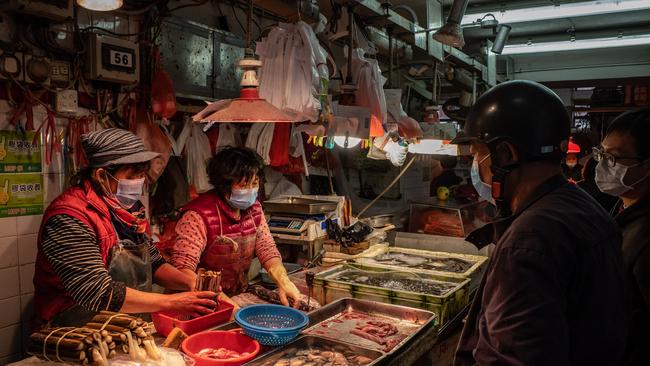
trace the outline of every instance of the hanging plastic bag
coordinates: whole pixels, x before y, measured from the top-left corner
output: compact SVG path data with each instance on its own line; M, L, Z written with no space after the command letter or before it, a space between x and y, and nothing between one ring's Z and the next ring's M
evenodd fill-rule
M167 119L171 118L177 111L175 93L173 87L173 83L168 73L162 68L159 49L157 47L154 49L155 67L156 71L152 81L151 102L154 115Z
M160 153L160 156L152 160L149 170L147 174L150 183L154 183L162 174L172 153L172 144L166 134L161 130L159 126L153 123L152 116L148 113L146 108L143 103L139 103L132 99L129 104L129 129L142 139L147 150Z
M209 139L203 131L201 125L195 124L192 128L191 133L185 146L185 153L187 168L188 179L191 185L196 189L198 193L202 193L212 189L212 185L210 184L206 169L208 161L212 157Z
M229 123L220 123L219 128L218 139L216 145L216 152L222 148L231 146L232 147L236 147L241 146L241 138L238 131L236 127Z

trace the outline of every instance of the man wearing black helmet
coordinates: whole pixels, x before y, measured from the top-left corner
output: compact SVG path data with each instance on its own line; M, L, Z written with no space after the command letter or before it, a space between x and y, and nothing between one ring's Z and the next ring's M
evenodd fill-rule
M496 244L463 331L455 359L455 365L617 365L621 362L625 338L624 279L622 270L621 235L613 221L594 199L563 177L561 165L570 134L570 120L561 100L549 89L537 83L525 81L514 81L501 84L481 96L469 114L464 130L454 142L460 144L470 144L474 157L472 177L482 197L496 204L500 219L470 234L467 239L480 247L492 243Z

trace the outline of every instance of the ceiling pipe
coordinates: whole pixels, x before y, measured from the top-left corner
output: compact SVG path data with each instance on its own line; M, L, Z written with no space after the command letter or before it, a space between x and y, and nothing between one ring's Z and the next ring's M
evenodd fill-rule
M498 31L496 35L494 43L490 51L496 54L501 54L506 44L511 30L511 26L505 24L501 24L498 28Z
M433 38L434 39L444 44L461 49L465 44L463 33L461 26L461 22L466 10L469 0L454 0L450 13L444 26L434 33Z
M400 10L404 10L408 12L411 16L411 20L415 25L419 25L419 21L417 15L417 14L410 6L402 4L394 6L390 8L394 11Z

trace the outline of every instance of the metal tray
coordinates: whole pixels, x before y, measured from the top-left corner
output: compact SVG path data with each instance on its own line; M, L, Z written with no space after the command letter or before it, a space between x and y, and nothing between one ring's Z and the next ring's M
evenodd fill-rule
M292 343L261 356L250 362L246 363L247 366L273 366L284 357L292 357L297 352L301 350L317 349L340 352L345 354L348 353L364 356L374 360L365 366L370 366L376 364L385 355L380 352L367 349L357 346L319 337L311 336L302 336Z
M442 278L435 276L415 273L407 270L398 271L364 265L360 266L340 265L315 275L313 297L322 304L332 303L342 298L355 298L405 306L431 311L435 314L438 322L442 325L469 302L469 288L470 280L461 278ZM438 295L427 293L379 287L368 284L345 280L340 276L352 272L356 272L360 270L369 276L399 280L404 279L410 282L415 281L437 284L441 282L450 288L445 292Z
M404 344L417 335L419 331L428 326L435 326L436 318L434 313L427 311L406 307L350 298L345 298L327 305L310 313L310 327L302 333L345 342L381 352L394 353ZM399 331L397 335L387 338L397 340L403 338L398 344L389 351L384 351L384 346L350 333L357 325L358 320L339 319L341 315L353 311L370 315L373 320L380 320L395 325Z
M306 215L313 215L327 213L336 210L337 206L337 202L326 201L294 197L286 197L267 201L264 202L264 208L266 212L299 214Z

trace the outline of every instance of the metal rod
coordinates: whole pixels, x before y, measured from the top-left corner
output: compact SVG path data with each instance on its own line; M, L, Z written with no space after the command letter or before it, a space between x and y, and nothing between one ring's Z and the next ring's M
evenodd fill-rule
M251 34L252 30L252 22L253 10L254 6L253 4L253 0L249 0L248 2L247 17L247 24L246 43L246 47L250 49L252 49L252 43L251 38L252 38Z
M395 178L378 196L361 210L357 216L358 219L361 219L362 215L370 208L394 186L405 173L408 169L414 162L417 156L413 156L409 162L404 166L404 168Z
M389 88L393 88L394 87L393 78L394 58L393 45L393 32L392 27L387 27L388 43L389 41L388 47L389 45L389 71L388 84Z
M352 62L353 42L354 24L354 20L353 5L348 5L347 9L348 13L348 30L349 34L348 47L348 57L347 62L348 70L346 80L346 84L351 85L353 84L352 71Z

